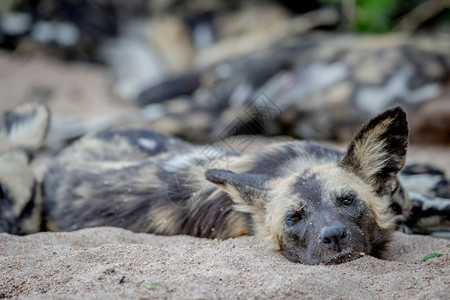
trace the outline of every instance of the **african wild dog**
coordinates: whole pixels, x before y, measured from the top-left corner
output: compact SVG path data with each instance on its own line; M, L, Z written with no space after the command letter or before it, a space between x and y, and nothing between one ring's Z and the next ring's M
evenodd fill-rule
M32 153L43 145L48 130L50 115L49 111L45 106L37 104L24 104L13 110L7 111L4 113L0 121L0 232L5 232L17 234L21 234L37 232L40 227L40 215L41 211L40 198L40 188L29 165Z
M253 153L235 154L216 148L193 146L177 139L147 130L129 128L109 130L87 136L64 150L54 161L44 177L44 214L49 230L75 230L80 228L105 225L122 227L138 232L148 232L165 235L186 234L201 237L224 239L244 235L254 235L269 242L272 247L280 251L289 260L308 264L339 263L352 260L366 254L383 258L394 227L394 220L390 206L409 207L396 175L404 165L408 134L406 114L398 107L386 111L373 119L358 132L344 153L330 147L310 142L289 142L269 145Z

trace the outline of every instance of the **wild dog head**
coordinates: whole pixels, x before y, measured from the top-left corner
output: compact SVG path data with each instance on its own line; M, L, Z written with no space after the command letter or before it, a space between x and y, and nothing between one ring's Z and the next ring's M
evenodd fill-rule
M39 210L34 207L34 199L36 195L36 185L33 173L29 165L32 153L36 150L41 147L44 142L49 123L49 112L46 107L36 104L25 104L15 109L5 112L0 120L0 232L17 233L26 233L33 232L39 229Z
M389 207L393 196L399 188L397 174L404 165L407 145L408 132L406 116L402 109L398 107L387 111L369 121L355 136L341 157L326 163L322 162L306 168L301 167L303 158L292 160L290 172L278 178L260 174L237 174L230 171L213 169L206 172L206 178L217 185L231 196L239 210L250 213L253 218L255 234L267 240L289 260L307 264L328 264L346 262L364 255L383 257L393 229L393 217ZM298 171L294 171L298 164Z

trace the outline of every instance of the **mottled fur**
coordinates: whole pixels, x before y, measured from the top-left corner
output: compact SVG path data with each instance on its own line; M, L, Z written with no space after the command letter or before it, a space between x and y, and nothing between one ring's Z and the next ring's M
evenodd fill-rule
M24 104L13 110L5 111L0 121L0 232L5 232L17 234L33 233L40 229L40 215L41 211L40 198L40 187L36 182L32 171L29 165L32 153L43 145L48 130L50 114L47 108L41 105L35 104Z
M397 179L397 174L403 166L406 152L408 132L405 113L398 107L385 112L372 120L359 131L344 153L330 147L310 142L291 142L269 145L256 152L237 155L212 146L193 146L171 137L141 129L114 129L88 136L63 151L54 161L44 177L44 214L49 230L74 230L85 227L106 225L123 227L138 232L149 232L168 235L187 234L202 237L225 239L242 235L253 234L267 241L290 260L310 264L343 262L365 255L383 256L394 226L392 206L400 210L408 205Z

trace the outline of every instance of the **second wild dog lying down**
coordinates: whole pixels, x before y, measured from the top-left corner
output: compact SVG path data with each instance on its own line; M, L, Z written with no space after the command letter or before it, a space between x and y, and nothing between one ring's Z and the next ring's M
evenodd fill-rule
M35 179L33 171L30 165L31 158L36 151L43 146L48 130L50 119L50 111L43 105L35 103L28 103L4 112L0 118L0 233L4 232L16 234L25 234L37 232L40 228L41 219L40 186Z
M289 142L269 145L256 152L238 155L215 148L210 149L191 145L174 138L150 131L130 128L104 131L84 138L63 151L50 167L44 178L44 214L49 231L72 230L95 226L117 226L137 232L146 232L167 235L186 234L201 237L224 239L244 235L254 235L267 241L291 261L310 264L347 262L363 255L383 257L394 227L392 207L402 208L409 205L396 174L404 167L408 134L406 115L399 107L386 111L373 119L358 132L344 153L330 147L310 142Z

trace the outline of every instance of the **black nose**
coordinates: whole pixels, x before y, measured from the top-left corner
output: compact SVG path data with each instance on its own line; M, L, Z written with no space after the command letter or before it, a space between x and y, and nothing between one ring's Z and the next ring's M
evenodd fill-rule
M349 234L348 228L342 225L331 225L323 228L319 238L325 247L332 249L336 251L341 252L343 246L347 243L349 239Z

